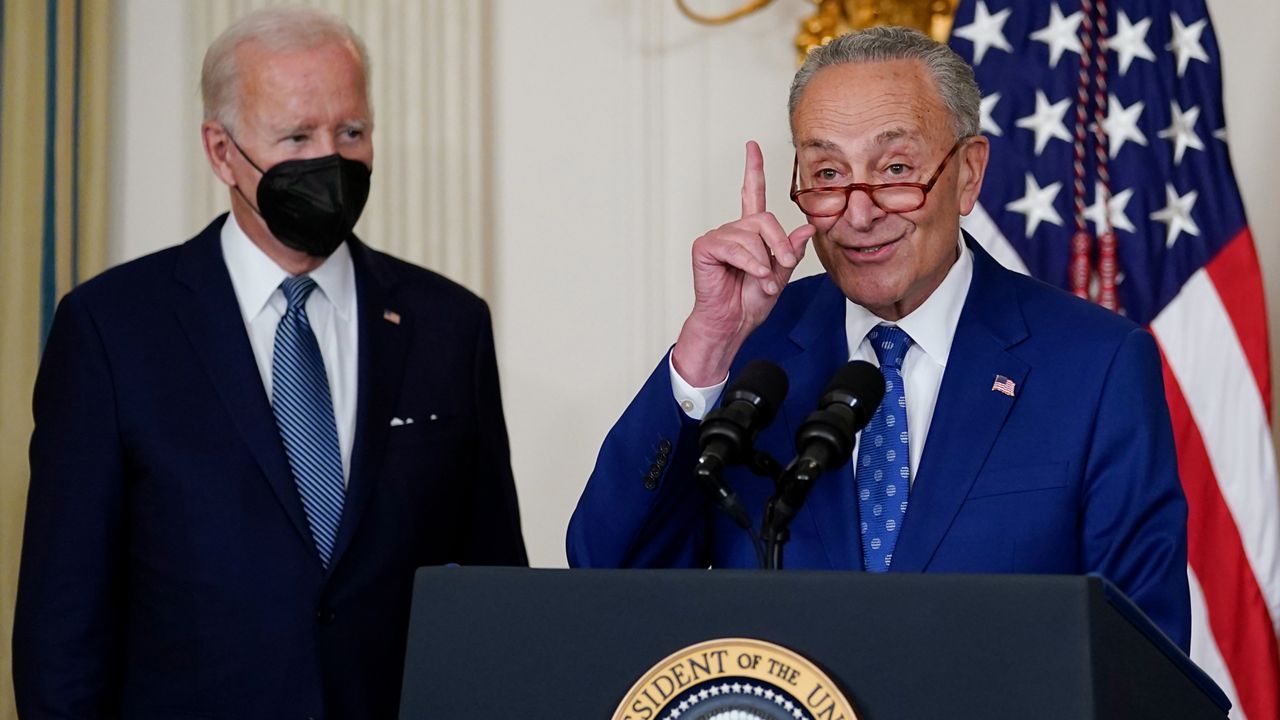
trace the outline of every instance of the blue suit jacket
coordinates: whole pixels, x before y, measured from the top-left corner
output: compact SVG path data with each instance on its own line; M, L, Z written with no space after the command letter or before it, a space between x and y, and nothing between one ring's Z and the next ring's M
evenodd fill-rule
M349 486L330 569L319 562L220 249L221 218L187 243L110 270L68 294L59 307L36 383L29 497L13 645L16 694L22 718L356 718L397 716L413 570L429 563L527 564L510 467L489 315L483 300L435 274L352 242L359 317L357 421ZM384 309L399 313L399 324L383 319ZM390 428L393 416L417 422Z
M1001 266L970 239L974 269L893 559L892 572L1101 573L1123 590L1184 650L1188 648L1190 619L1186 558L1186 505L1179 481L1158 352L1150 334L1125 319ZM690 473L698 453L698 426L675 404L665 358L607 437L568 530L568 554L571 565L602 567L756 567L756 555L746 534L710 505ZM789 284L774 309L739 352L734 369L757 357L776 361L790 378L790 390L776 421L759 435L756 445L784 463L795 455L794 435L832 375L848 359L844 294L825 274ZM785 559L788 568L862 569L852 463L821 477L792 526ZM725 473L759 525L762 508L773 490L771 481L738 468ZM1015 397L991 390L997 374L1015 381Z

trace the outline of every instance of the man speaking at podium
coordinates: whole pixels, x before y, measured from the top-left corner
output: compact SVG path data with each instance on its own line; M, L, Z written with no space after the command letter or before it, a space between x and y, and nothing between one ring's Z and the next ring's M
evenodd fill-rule
M587 567L756 567L756 549L747 533L714 506L692 473L699 456L699 422L719 398L726 381L748 361L762 357L779 364L791 381L787 400L754 445L785 464L796 453L794 435L834 372L850 359L870 360L884 372L886 393L847 463L817 480L790 528L785 567L903 572L1102 574L1128 595L1185 651L1189 643L1190 610L1186 564L1186 503L1180 487L1157 347L1148 332L1117 315L1002 267L958 226L977 201L990 148L979 132L980 94L970 67L950 49L911 29L875 28L838 39L811 53L792 84L789 107L796 156L792 195L810 221L788 233L766 209L763 158L755 142L747 146L741 217L708 232L693 243L694 305L675 344L607 437L570 524L567 543L570 564ZM722 475L758 525L774 483L739 466ZM787 284L810 239L827 273Z
M17 704L23 718L386 718L397 717L413 574L421 564L527 564L511 472L489 313L483 301L446 279L368 248L350 234L368 193L373 153L366 53L350 27L326 14L298 8L255 12L230 27L207 51L203 72L204 148L215 175L228 186L232 211L186 243L106 272L70 293L58 309L36 384L29 501L15 624L14 661Z

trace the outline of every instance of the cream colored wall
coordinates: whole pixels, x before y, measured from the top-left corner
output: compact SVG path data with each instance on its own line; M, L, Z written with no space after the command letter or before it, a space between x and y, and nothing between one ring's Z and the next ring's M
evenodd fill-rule
M795 63L789 37L808 4L784 1L728 30L710 31L685 20L665 1L528 3L523 0L499 0L495 14L495 138L497 269L494 297L506 403L531 556L537 564L564 564L563 532L604 435L674 339L691 304L689 245L703 231L738 217L745 140L758 139L765 152L769 203L791 228L802 221L786 197L792 154L786 125L785 96Z
M1280 133L1276 132L1276 118L1280 116L1280 82L1275 71L1280 65L1280 4L1272 0L1207 0L1222 54L1227 123L1232 160L1264 274L1272 352L1273 407L1280 406L1280 309L1280 187ZM1280 444L1280 427L1273 418L1273 434Z
M180 180L207 169L191 166L188 146L199 143L199 130L182 121L186 106L198 98L198 69L188 61L186 26L189 9L186 4L162 0L124 0L115 4L117 41L114 45L112 139L109 157L111 182L110 197L111 234L108 259L113 265L172 244L198 231L190 211L192 203L189 186Z
M490 287L514 460L531 560L538 566L564 565L563 531L605 433L676 335L690 301L688 247L696 235L737 215L743 142L757 138L765 150L770 203L791 227L800 221L785 199L789 151L784 104L794 61L789 41L809 2L778 0L767 11L726 28L710 29L690 24L665 0L488 0L487 61L492 73L488 157L474 160L492 169L488 230ZM205 200L183 178L208 171L190 158L197 131L186 122L197 99L197 69L190 59L191 4L159 0L119 0L121 48L117 63L112 259L124 260L184 238L207 222ZM1280 44L1267 34L1280 26L1280 5L1268 0L1209 0L1224 58L1232 152L1269 288L1272 336L1280 332L1280 237L1280 204L1272 200L1280 175L1280 139L1268 126L1280 113L1280 89L1269 69L1280 65ZM378 134L380 156L398 151Z

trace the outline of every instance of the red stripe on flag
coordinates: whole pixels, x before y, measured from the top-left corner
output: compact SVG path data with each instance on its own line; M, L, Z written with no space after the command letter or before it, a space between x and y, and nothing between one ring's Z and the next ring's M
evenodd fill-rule
M1248 718L1280 718L1280 650L1265 601L1247 558L1234 521L1217 484L1204 443L1180 387L1167 362L1162 361L1164 381L1173 426L1180 474L1189 505L1188 530L1188 559L1202 586L1212 634L1235 685L1241 708ZM1206 630L1192 628L1194 633Z
M1226 309L1254 376L1269 420L1271 416L1271 389L1267 323L1261 270L1250 232L1247 226L1207 264L1205 268Z

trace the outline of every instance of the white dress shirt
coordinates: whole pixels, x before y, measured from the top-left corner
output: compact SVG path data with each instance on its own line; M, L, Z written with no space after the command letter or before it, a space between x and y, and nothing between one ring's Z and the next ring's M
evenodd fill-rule
M354 267L349 248L345 242L309 276L318 284L306 301L306 312L323 358L334 409L345 482L349 481L355 425L358 345L358 318ZM221 247L267 397L272 398L272 363L277 325L288 307L280 284L290 276L251 241L230 213L221 231Z
M878 360L866 335L877 325L897 325L912 338L913 343L904 358L902 367L909 438L909 461L912 484L916 476L960 315L972 280L973 266L972 253L960 238L959 256L937 289L915 310L895 323L884 320L851 301L846 299L845 324L850 360L865 360L878 366ZM723 392L727 379L714 387L696 388L687 383L675 370L669 358L669 369L675 399L690 418L701 420ZM857 457L857 445L852 456ZM813 398L815 409L818 398Z

